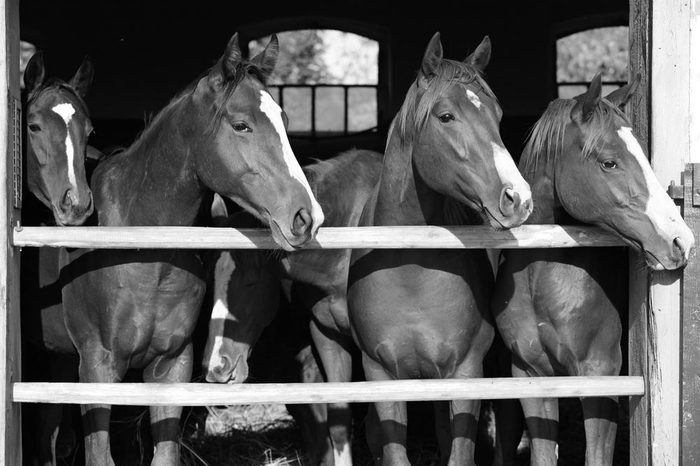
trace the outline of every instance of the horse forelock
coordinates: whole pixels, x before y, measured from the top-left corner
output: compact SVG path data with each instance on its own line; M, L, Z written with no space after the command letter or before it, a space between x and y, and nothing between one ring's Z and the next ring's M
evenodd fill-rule
M425 88L420 88L417 78L409 89L403 104L396 118L400 139L405 143L410 143L421 132L429 117L432 109L442 94L455 83L467 86L475 84L489 97L498 100L478 69L467 63L458 61L443 59L434 75L427 79Z
M533 175L542 164L548 165L553 163L557 159L564 149L564 139L567 126L571 121L571 113L577 102L575 99L557 99L551 102L541 117L532 128L523 154L521 163L524 174ZM584 140L582 153L584 157L590 156L599 146L601 142L610 131L614 129L613 117L620 117L624 122L628 121L624 113L616 105L605 99L601 99L587 123L586 139Z
M49 92L66 92L70 97L73 100L77 103L80 111L90 119L90 115L88 107L83 99L74 88L64 81L57 78L50 78L40 86L27 95L27 108L34 104L38 99L42 95Z
M215 131L221 122L226 112L226 107L234 92L247 76L251 76L258 81L264 86L266 86L266 77L263 71L255 64L249 61L242 61L237 66L232 76L226 79L226 74L222 72L224 79L223 99L221 99L220 104L216 106L210 124L210 130ZM219 62L215 67L222 65Z

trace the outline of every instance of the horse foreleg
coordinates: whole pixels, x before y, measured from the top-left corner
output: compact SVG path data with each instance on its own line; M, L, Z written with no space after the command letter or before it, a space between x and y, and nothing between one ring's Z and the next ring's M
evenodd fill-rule
M533 398L531 399L521 399L521 403L531 438L531 465L536 466L557 466L558 450L557 440L558 434L558 400L554 398ZM512 372L514 377L528 377L527 373L513 364Z
M452 400L449 404L449 410L452 440L448 466L464 465L474 465L474 454L478 425L480 400ZM478 359L472 356L464 360L457 370L454 378L478 378L483 377L483 367L482 358Z
M327 416L327 408L325 404L294 404L287 405L287 409L300 429L303 443L309 457L309 464L314 465L332 466L334 464L333 447L328 433ZM301 350L295 359L300 363L300 381L304 383L318 383L323 382L323 377L311 348L308 346Z
M336 332L329 336L330 331L320 329L317 323L312 320L310 326L313 341L322 363L327 382L351 382L352 370L352 362L349 350L351 343L349 338ZM335 466L348 466L352 465L351 447L352 417L349 403L332 403L327 405L328 426L333 448Z
M180 466L179 454L180 422L182 406L151 406L150 412L152 436L155 448L154 455L151 466ZM143 374L144 381L148 383L167 383L190 382L193 364L193 353L192 346L190 342L176 358L170 358L158 357L144 369Z
M374 406L380 428L382 449L381 464L385 466L400 465L404 466L409 464L406 448L407 414L405 402L376 402ZM391 375L385 371L382 366L363 353L363 365L367 380L371 381L392 380Z
M58 458L63 458L69 455L75 447L76 442L70 415L70 411L74 407L70 405L50 404L42 404L37 411L39 416L39 460L42 465L55 465ZM73 356L64 356L50 352L46 354L49 370L48 379L52 382L75 382L77 378L77 359Z
M111 454L109 435L109 428L111 409L111 405L95 404L80 406L83 420L85 443L86 466L115 466ZM79 349L80 358L79 371L80 382L95 383L115 383L120 382L126 371L126 362L116 360L111 351L105 349L100 346L95 347L88 347Z
M616 435L618 406L616 397L612 398L604 397L597 397L593 398L581 398L583 410L586 440L586 466L603 466L612 465L615 440Z

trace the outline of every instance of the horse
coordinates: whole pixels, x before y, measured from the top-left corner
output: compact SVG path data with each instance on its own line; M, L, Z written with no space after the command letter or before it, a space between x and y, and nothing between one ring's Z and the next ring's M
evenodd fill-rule
M347 249L332 250L306 250L276 254L266 259L243 251L219 253L215 268L215 295L203 364L207 382L236 383L245 381L249 372L247 360L254 343L276 314L278 298L273 291L256 291L252 283L269 290L271 277L276 277L278 287L281 279L286 298L293 304L310 311L310 330L317 361L307 358L301 369L302 379L317 380L315 365L320 365L326 381L351 381L352 363L349 351L352 345L347 315L347 282L351 251ZM336 227L357 226L363 208L376 186L382 164L382 154L365 150L351 150L305 167L304 171L325 214L325 225ZM347 402L328 405L326 421L325 407L294 407L298 415L312 464L350 464L351 413ZM237 215L225 221L226 226L249 227ZM216 218L225 218L225 207L218 205ZM327 442L330 435L331 449Z
M436 225L489 223L494 228L505 229L521 225L532 211L530 187L521 176L501 140L498 127L502 112L495 96L481 75L492 53L488 36L463 62L444 59L439 34L435 34L427 46L418 75L391 126L378 185L363 212L360 225ZM349 276L348 301L349 319L354 339L362 352L363 366L368 380L482 377L482 359L495 336L488 307L494 276L485 250L405 250L357 250L353 252ZM368 423L368 438L380 438L381 448L373 445L375 457L384 464L408 464L406 449L406 403L381 402L373 404L376 423ZM442 457L449 457L449 465L473 463L479 401L450 401L449 419L452 437L451 446L441 440ZM436 422L439 431L444 433L444 424ZM438 422L446 416L436 415Z
M552 101L534 127L520 162L520 170L532 187L535 210L527 222L531 224L593 224L612 232L633 248L643 253L647 266L654 270L674 270L685 266L694 243L693 234L681 218L677 208L655 177L643 150L622 110L637 88L638 79L602 98L599 74L593 80L585 93L573 99L560 99ZM573 376L618 376L621 368L621 314L627 314L627 254L622 248L576 248L572 249L516 249L504 251L492 301L492 310L497 327L511 353L512 373L516 377ZM587 465L612 465L616 429L617 397L592 397L581 399L585 425ZM558 408L556 399L521 399L532 441L531 464L552 465L557 463L557 438ZM513 451L506 451L503 458L512 458Z
M23 225L80 225L87 221L93 211L92 194L88 186L85 167L88 155L99 153L86 145L93 126L84 100L93 80L94 70L90 57L85 57L73 77L67 82L57 78L47 79L43 56L40 50L30 60L25 71L26 93L25 112L26 118L25 185L34 196L23 196ZM27 343L25 355L32 354L36 356L31 365L25 364L25 377L53 381L74 381L77 364L75 351L63 324L59 279L58 250L51 248L28 249L22 252L21 292L23 341ZM66 456L73 449L74 441L71 425L71 407L53 404L42 404L27 409L31 421L32 431L28 436L38 448L33 448L40 465L55 465L58 457Z
M276 64L279 46L274 36L262 52L251 60L243 60L236 33L215 65L174 98L154 119L130 147L100 162L91 181L99 226L184 226L196 224L202 205L209 205L214 192L236 202L270 227L274 241L284 250L296 250L314 238L324 216L292 151L285 129L285 115L269 94L264 83ZM141 369L144 381L154 383L188 382L193 368L191 337L204 296L204 273L199 255L195 251L171 250L75 250L62 255L62 275L66 277L62 295L66 327L80 357L79 376L81 382L120 382L128 368ZM152 465L179 465L179 430L180 406L150 407L150 417L155 449ZM87 465L114 465L109 444L110 405L82 405Z

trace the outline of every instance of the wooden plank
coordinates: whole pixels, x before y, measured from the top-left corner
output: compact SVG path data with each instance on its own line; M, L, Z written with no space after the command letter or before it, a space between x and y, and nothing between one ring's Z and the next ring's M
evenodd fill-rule
M689 114L691 115L689 132L690 140L690 163L700 163L700 116L700 78L700 0L691 0L690 23L690 27L689 64L690 68L689 75Z
M651 33L650 28L651 0L631 1L629 18L630 76L641 76L640 91L634 95L627 108L634 132L645 149L650 153L649 138L650 124L649 120L650 92L649 80L650 74L650 43ZM629 249L629 270L628 349L628 375L645 377L646 382L648 363L647 355L648 341L648 274L642 265L644 260L640 254ZM646 466L650 463L650 438L649 397L630 397L630 440L629 451L630 465Z
M678 184L686 163L690 161L690 23L691 4L686 0L652 1L651 112L651 164L662 185L667 186L672 180ZM651 424L651 460L653 465L675 465L680 463L680 406L680 361L681 271L668 272L652 272L649 296L649 392Z
M0 51L3 55L0 61L0 180L4 181L4 189L0 190L0 373L3 380L0 384L0 412L3 416L0 420L0 465L13 466L22 464L21 445L21 421L19 405L11 401L11 383L20 380L19 303L19 256L16 249L11 247L12 226L18 216L18 212L14 210L13 174L14 116L9 110L19 99L19 0L5 0L0 2Z
M382 248L424 248L447 249L516 248L603 247L625 245L619 238L601 229L592 227L548 225L527 225L509 230L496 231L487 226L455 227L417 226L334 228L321 228L315 240L308 245L307 249ZM209 249L280 249L272 239L269 230L191 227L23 227L14 230L14 246L40 246L86 248L121 248L125 249L146 248Z
M612 377L547 377L417 380L399 380L372 382L330 383L244 384L217 384L195 383L163 384L133 383L15 383L13 389L13 399L18 402L65 403L79 404L100 403L115 405L175 405L198 406L267 403L283 403L288 404L313 403L442 400L463 399L508 399L513 398L639 395L644 393L644 383L641 377L616 376Z
M682 287L683 292L682 321L682 354L681 417L682 421L681 438L681 464L690 466L700 464L700 400L700 260L691 260L684 271ZM697 234L700 230L700 208L694 206L694 190L700 186L694 183L700 173L700 164L688 164L684 178L685 189L684 206L684 219L690 228Z

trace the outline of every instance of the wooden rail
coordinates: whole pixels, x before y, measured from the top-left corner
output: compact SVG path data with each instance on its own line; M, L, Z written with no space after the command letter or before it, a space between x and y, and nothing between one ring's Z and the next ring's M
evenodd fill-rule
M269 403L299 404L304 403L452 400L457 399L497 399L551 397L627 396L644 394L645 386L642 376L609 376L605 377L541 377L425 380L399 380L375 382L331 383L245 384L180 383L176 384L130 383L13 383L12 397L14 402L131 405L142 405L146 406L165 405L200 406Z
M390 249L416 248L421 249L483 249L597 247L621 246L625 244L617 237L599 228L576 226L542 225L527 225L509 230L497 231L487 226L454 227L418 226L320 228L316 238L306 247L310 249L338 249L353 248ZM56 247L126 249L172 248L183 249L278 249L267 229L249 229L185 227L18 227L13 230L13 245L21 247Z

